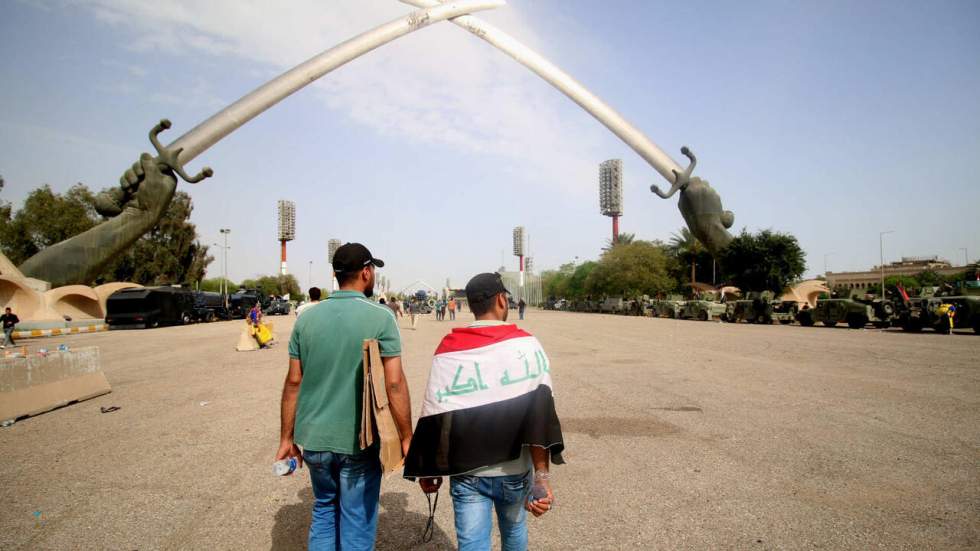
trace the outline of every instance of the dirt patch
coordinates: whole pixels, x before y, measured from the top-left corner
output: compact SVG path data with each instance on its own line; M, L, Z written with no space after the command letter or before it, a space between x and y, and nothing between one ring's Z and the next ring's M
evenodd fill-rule
M678 433L680 429L676 426L653 417L641 418L597 417L589 417L585 418L567 418L561 420L562 428L565 432L586 434L594 438L599 439L610 436L657 437Z

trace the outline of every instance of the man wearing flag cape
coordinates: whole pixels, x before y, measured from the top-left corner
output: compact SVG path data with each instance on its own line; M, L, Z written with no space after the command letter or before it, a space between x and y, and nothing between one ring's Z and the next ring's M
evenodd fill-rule
M434 357L421 413L405 463L405 478L418 478L425 493L437 492L443 477L449 475L459 549L463 551L490 549L492 511L496 509L503 550L527 550L526 512L539 516L550 510L555 500L549 482L549 464L562 464L563 439L552 393L551 365L538 339L513 324L507 324L508 293L498 273L483 273L472 278L466 287L467 300L477 320L466 328L456 328L441 341Z

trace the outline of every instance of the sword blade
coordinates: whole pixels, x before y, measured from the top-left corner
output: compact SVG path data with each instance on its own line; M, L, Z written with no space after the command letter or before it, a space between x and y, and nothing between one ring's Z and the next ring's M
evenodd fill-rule
M491 44L523 65L558 89L604 125L645 160L669 182L674 183L675 177L671 170L684 171L677 163L638 129L602 100L553 63L502 30L478 18L466 15L452 19L452 22ZM440 0L400 0L404 3L417 7L432 7L440 5Z
M167 149L181 149L178 159L181 164L186 164L232 132L293 93L348 62L404 35L428 26L434 23L469 13L491 9L505 5L505 0L461 0L425 8L367 31L313 57L256 89L201 123L168 145Z

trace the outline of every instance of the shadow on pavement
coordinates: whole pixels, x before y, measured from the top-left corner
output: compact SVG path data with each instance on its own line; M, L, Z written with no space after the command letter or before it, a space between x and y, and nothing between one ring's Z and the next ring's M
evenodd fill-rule
M382 508L379 515L376 547L377 551L388 551L408 549L442 550L454 548L454 544L437 523L434 527L432 540L428 543L421 543L421 535L427 520L426 514L408 510L408 495L402 491L398 493L382 493L380 500ZM272 530L272 550L301 550L306 548L313 503L312 489L308 487L299 492L300 503L284 505L276 514L274 526Z
M432 540L428 543L422 543L421 538L427 519L427 514L407 510L408 502L408 494L401 492L396 493L382 493L380 500L383 509L379 516L376 549L380 551L391 551L405 549L416 549L439 550L454 549L455 545L437 523L434 525ZM441 495L442 507L451 506L451 501L447 495ZM424 500L420 491L417 498Z

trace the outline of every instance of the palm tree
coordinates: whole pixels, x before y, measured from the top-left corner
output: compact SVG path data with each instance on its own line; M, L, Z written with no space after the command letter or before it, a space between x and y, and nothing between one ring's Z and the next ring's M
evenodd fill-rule
M695 270L696 266L695 264L697 256L704 250L703 246L687 227L682 227L678 233L672 234L669 245L674 250L678 257L689 257L691 264L691 280L692 288L696 281Z
M633 243L635 240L635 234L631 233L619 233L615 242L611 239L607 240L607 245L606 250L610 249L614 246L619 245L627 245Z

